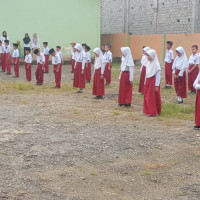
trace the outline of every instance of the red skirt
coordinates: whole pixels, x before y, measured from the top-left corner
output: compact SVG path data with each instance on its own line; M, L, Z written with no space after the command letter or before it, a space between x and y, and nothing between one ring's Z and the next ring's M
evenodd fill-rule
M188 72L188 89L191 91L195 91L194 87L193 86L194 83L199 73L199 70L198 65L193 71L193 72L189 74ZM189 68L190 71L194 66L195 65L190 65Z
M182 77L177 78L179 79L174 79L174 85L177 96L181 97L182 98L186 98L187 96L187 89L186 76L186 72L184 72ZM178 75L180 71L181 70L176 69L175 74L176 75Z
M85 66L86 80L86 81L90 82L91 80L91 63L86 64L87 66L86 68Z
M172 85L172 71L173 73L172 67L172 63L169 63L165 62L165 81L167 85Z
M82 63L78 62L77 61L74 73L74 79L73 86L74 88L78 88L82 89L85 88L85 73L83 74L81 74L82 70Z
M138 92L143 94L144 92L144 85L146 74L146 67L144 66L143 65L142 70L140 76L139 90L140 91Z
M144 98L143 113L147 115L152 116L160 115L161 113L161 100L160 85L158 91L159 92L155 92L155 76L154 76L150 78L147 78L144 86Z
M119 94L118 101L119 105L127 105L132 103L132 92L133 86L134 85L130 84L129 77L129 73L127 72L122 72L121 75L120 81Z
M105 94L104 81L105 80L100 78L101 74L101 68L97 69L96 69L94 74L93 87L93 95L100 96L105 96Z
M109 63L107 63L105 67L104 76L106 80L106 84L110 85L111 83L111 73L112 65L110 65L110 70L108 69L109 67Z
M197 91L196 101L195 116L195 122L196 126L200 126L200 90Z

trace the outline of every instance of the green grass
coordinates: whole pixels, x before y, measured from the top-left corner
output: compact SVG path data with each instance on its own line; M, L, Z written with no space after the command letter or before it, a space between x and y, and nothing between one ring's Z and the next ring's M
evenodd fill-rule
M171 103L166 103L162 105L162 113L160 117L161 118L173 118L187 120L194 120L194 116L195 108L193 105L179 105Z

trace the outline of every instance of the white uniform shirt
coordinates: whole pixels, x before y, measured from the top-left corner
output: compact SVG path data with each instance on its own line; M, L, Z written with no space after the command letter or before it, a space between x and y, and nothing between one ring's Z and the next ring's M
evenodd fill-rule
M2 48L4 47L0 46L0 55L2 52Z
M61 58L59 54L57 52L55 56L52 56L52 65L56 65L61 64L62 60L61 62Z
M192 54L189 59L189 64L192 65L198 65L200 62L200 57L198 53L197 53L194 55Z
M9 39L8 35L7 38L7 39L5 37L1 36L1 40L3 45L5 44L5 40L10 40Z
M30 49L31 45L31 42L30 42L27 44L24 43L24 47L26 48L29 47Z
M193 85L193 86L196 90L200 90L200 73L199 73Z
M44 48L43 54L45 55L49 55L49 50L48 46Z
M73 48L71 48L71 51L72 59L75 59L75 51L74 53Z
M109 50L108 52L105 52L104 57L105 55L106 63L110 63L110 60L112 63L112 54Z
M86 51L87 62L91 63L91 55L89 51L87 53Z
M10 45L6 46L5 47L5 51L3 52L7 53L11 53L11 49Z
M40 46L40 41L38 37L38 41L36 45L33 41L33 39L31 40L32 48L38 48L39 50Z
M33 55L29 54L25 56L25 61L26 63L30 63L31 65L32 61L32 56Z
M164 61L167 63L172 63L172 62L174 59L174 51L173 53L172 49L166 51L166 56Z
M37 57L37 63L42 64L46 63L45 62L45 57L40 51L40 55L38 56Z
M63 61L63 55L61 51L56 52L59 54L61 61L62 63Z
M1 53L5 53L5 45L2 45L1 48Z
M19 58L19 50L17 49L16 48L13 52L12 57L15 58Z

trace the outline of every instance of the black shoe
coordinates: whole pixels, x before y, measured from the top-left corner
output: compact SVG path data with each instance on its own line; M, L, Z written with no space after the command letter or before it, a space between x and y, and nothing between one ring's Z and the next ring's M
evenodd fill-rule
M71 73L74 73L74 71L71 71Z
M2 70L1 73L2 73L6 72Z
M194 126L195 131L196 130L200 130L200 126Z
M13 76L13 78L19 78L19 76Z
M44 72L44 74L48 74L50 72Z
M123 106L127 107L131 107L131 104L126 104Z
M81 90L77 91L77 93L84 93L82 92L84 91Z
M183 99L182 101L178 101L178 104L183 104Z
M99 100L105 98L102 96L97 96L95 97L94 98L94 99L98 99Z
M11 73L7 72L7 75L11 75Z
M171 89L173 87L169 85L168 87L167 85L168 89Z
M123 104L119 104L120 108L121 107L125 106Z

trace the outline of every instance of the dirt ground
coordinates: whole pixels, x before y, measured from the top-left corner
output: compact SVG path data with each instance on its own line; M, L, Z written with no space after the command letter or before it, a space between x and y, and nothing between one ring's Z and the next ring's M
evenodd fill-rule
M113 69L113 82L110 88L106 88L106 96L104 100L94 100L91 93L93 84L89 84L83 94L76 94L77 90L72 88L72 80L73 74L70 73L70 66L63 66L62 89L54 89L54 76L51 69L51 73L45 75L44 86L36 86L34 75L32 83L26 83L24 75L24 65L20 69L20 79L14 79L10 76L0 73L0 181L0 200L123 200L200 200L200 132L193 130L194 122L193 113L183 115L189 117L171 116L164 115L154 118L148 118L142 114L142 96L137 93L139 68L137 66L133 98L133 104L131 108L119 108L117 103L118 93L118 82L119 66L115 65ZM162 90L163 105L176 101L174 90L167 92ZM195 96L191 96L180 106L186 109L194 105ZM35 70L33 66L33 76Z

